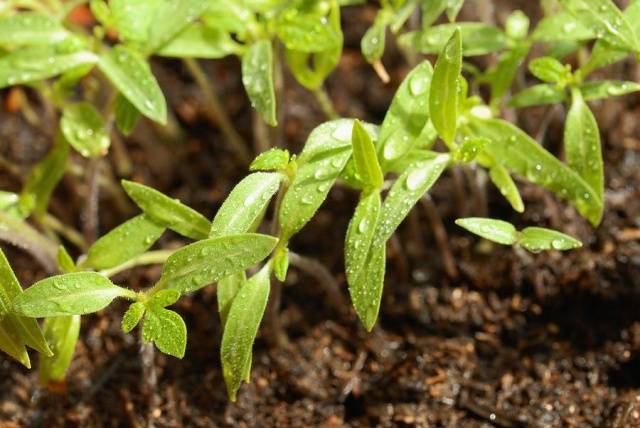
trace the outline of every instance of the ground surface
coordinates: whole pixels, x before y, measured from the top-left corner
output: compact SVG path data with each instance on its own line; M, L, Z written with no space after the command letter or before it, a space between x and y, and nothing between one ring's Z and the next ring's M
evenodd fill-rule
M477 176L470 170L447 174L431 192L439 215L443 219L453 260L448 266L436 244L430 218L420 207L399 230L397 245L391 246L380 322L372 334L366 334L351 314L331 303L314 280L293 267L284 289L281 319L291 341L287 347L271 347L262 335L256 343L251 384L242 387L237 404L227 402L219 365L220 330L213 288L181 301L177 307L190 328L186 358L182 361L156 354L157 387L149 393L143 372L136 335L122 335L118 324L125 306L118 303L104 312L83 318L82 335L63 395L38 389L36 374L0 357L0 426L154 426L163 427L255 426L364 427L621 427L640 426L640 95L632 95L592 104L602 128L607 175L606 210L602 224L594 230L569 207L534 186L521 185L527 213L515 216L491 185L476 186ZM205 118L200 94L179 62L157 62L154 69L187 136L181 143L170 142L149 125L141 125L126 143L132 168L126 171L114 150L109 160L114 172L153 185L211 216L244 170L225 147L224 140ZM379 123L395 88L409 69L392 45L385 60L393 78L388 87L380 83L358 53L358 41L373 16L373 9L359 9L344 15L348 43L339 69L330 77L327 88L341 114ZM581 238L585 248L568 253L531 254L480 242L452 224L457 217L485 212L522 225L549 225ZM346 296L341 244L357 195L338 187L318 215L291 244L295 252L317 258L331 270ZM285 84L284 121L281 143L297 152L309 131L323 118L313 99L287 76ZM3 157L27 168L46 151L47 138L14 114L1 112L0 138ZM230 116L246 138L250 139L250 110L239 84L236 60L205 64ZM529 109L511 117L555 153L559 152L565 110L556 107ZM68 176L55 194L52 211L70 224L79 224L84 180ZM136 212L130 203L119 209L115 198L103 192L100 226L104 231ZM24 284L44 275L27 255L12 249L8 254ZM150 285L160 269L147 267L118 278L133 287ZM639 66L624 62L606 70L606 75L639 81ZM500 23L510 8L530 6L527 2L506 1L494 11ZM3 189L19 186L19 179L3 171ZM166 234L159 246L177 245L179 237ZM518 84L532 83L524 74ZM475 12L470 6L464 11L472 17Z

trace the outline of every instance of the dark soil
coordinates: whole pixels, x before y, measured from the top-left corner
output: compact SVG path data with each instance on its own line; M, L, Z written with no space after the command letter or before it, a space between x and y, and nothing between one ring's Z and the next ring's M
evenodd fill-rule
M435 240L432 218L420 206L400 228L395 245L391 245L380 321L372 333L366 333L349 310L331 303L320 285L293 266L283 292L281 320L290 340L289 346L268 346L264 329L256 344L251 383L242 387L236 404L228 402L219 366L220 329L213 286L176 305L190 329L186 358L179 360L156 353L157 387L149 392L136 335L124 335L119 328L125 304L117 303L97 315L84 317L81 336L66 384L51 392L39 389L36 371L29 371L4 357L0 358L0 427L124 426L193 427L228 426L263 427L287 426L330 427L591 427L614 428L640 426L640 94L591 103L601 126L606 164L606 210L602 224L594 230L572 208L537 187L520 183L527 212L517 216L477 171L461 169L447 174L430 193L447 232L445 243L453 255L453 265L445 269L447 261ZM179 61L158 61L154 66L183 134L166 135L144 122L125 143L131 169L123 161L122 150L111 150L107 171L155 186L211 217L233 185L245 174L246 165L238 164L216 127L206 120L201 94ZM339 67L326 84L340 114L380 123L395 89L410 68L390 41L385 61L393 81L383 86L359 53L359 39L373 18L375 8L356 8L345 14L346 48ZM456 217L486 214L524 225L552 226L578 237L586 244L579 251L532 254L479 241L452 224ZM342 241L357 196L345 188L335 188L316 218L291 242L295 252L318 259L331 270L347 298L342 259ZM1 155L24 171L46 152L48 137L16 113L0 112ZM314 99L287 75L285 81L281 145L298 152L310 130L324 119ZM241 87L236 59L203 63L235 126L251 142L251 111ZM559 156L564 110L560 107L526 109L510 116ZM69 224L79 227L86 186L84 178L68 175L56 191L51 212ZM131 203L119 204L123 194L103 191L101 195L100 226L103 232L136 213ZM4 246L22 282L28 284L45 275L27 254ZM161 272L159 266L121 275L117 280L134 288L151 285ZM597 76L640 81L640 68L630 60L613 66ZM527 7L536 16L535 2L502 1L492 10L500 23L511 9ZM2 188L19 189L20 179L3 166ZM180 237L166 234L158 247L179 246ZM473 2L464 11L470 19L478 15ZM517 85L532 84L531 77L523 73Z

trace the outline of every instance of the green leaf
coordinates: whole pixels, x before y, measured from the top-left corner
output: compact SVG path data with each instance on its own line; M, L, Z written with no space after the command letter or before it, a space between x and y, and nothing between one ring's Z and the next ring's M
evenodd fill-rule
M104 156L107 152L110 145L110 140L102 117L92 104L85 102L70 104L64 108L60 124L61 130L66 139L72 147L78 151L83 157L95 157Z
M458 14L464 3L464 0L447 0L446 13L448 20L451 22L455 21Z
M428 103L433 71L431 64L427 61L423 61L412 70L405 78L396 92L382 124L377 144L382 158L382 164L383 170L387 171L390 163L402 157L413 147L429 119L429 107Z
M10 45L14 46L57 43L68 37L69 33L58 20L51 16L40 13L32 12L21 12L14 15L0 17L0 45Z
M255 223L261 219L271 199L280 187L283 175L278 173L257 172L249 175L236 185L216 214L211 226L209 237L215 237L239 233L244 233L250 231Z
M96 241L88 250L87 257L82 263L82 267L90 267L96 270L108 269L126 262L143 253L154 244L166 229L153 221L146 214L141 214L121 224Z
M73 272L76 268L75 262L73 260L63 245L58 246L57 260L59 269L64 273L68 273Z
M633 29L625 17L622 13L611 0L560 0L560 4L576 17L580 21L585 25L595 29L596 36L610 44L628 51L633 52L638 50L638 43Z
M388 23L390 17L383 8L378 13L373 24L365 33L361 41L361 50L366 60L370 63L372 63L382 58L385 49L386 33Z
M162 308L172 305L177 302L180 297L180 293L178 291L171 289L165 289L154 293L148 301L146 306L156 306Z
M216 293L218 304L218 309L221 319L223 327L225 326L229 311L232 303L239 290L246 283L246 276L244 270L221 279L218 283Z
M277 171L284 170L290 162L290 154L288 150L276 148L273 148L258 155L251 164L249 168L252 171L260 170L271 171Z
M37 282L14 299L13 306L17 314L35 318L66 315L78 315L96 312L107 306L117 297L132 297L133 292L114 285L109 279L99 273L91 272L75 272L47 278Z
M19 200L19 195L13 192L0 191L0 211L9 211L18 204Z
M221 346L221 358L223 373L230 401L236 401L236 395L242 381L246 379L248 370L247 366L251 360L252 347L267 304L270 288L270 266L266 264L257 274L252 277L241 287L231 305L225 326Z
M440 136L450 148L453 146L457 128L459 79L461 71L462 61L461 36L459 31L455 31L439 56L434 69L432 84L432 88L429 95L429 110L431 113L431 119L435 128Z
M557 87L557 85L547 84L538 84L527 88L511 97L508 103L508 107L520 108L538 105L552 104L559 103L565 100L566 94L564 90Z
M590 81L582 83L579 88L585 101L589 101L607 98L613 96L620 96L635 92L640 91L640 84L635 82L610 80L604 80L600 81Z
M274 274L279 281L283 282L285 281L289 266L289 252L287 248L281 248L276 254L273 260L273 264Z
M520 10L516 10L507 17L505 24L505 31L508 37L515 40L522 40L526 38L528 32L530 21L526 14Z
M147 117L161 124L166 124L167 117L166 102L163 93L150 69L149 65L139 53L122 45L118 45L107 51L100 56L98 66L111 82L134 107Z
M140 0L136 1L126 0L110 0L109 5L111 12L111 22L119 34L120 39L142 45L146 44L149 36L149 30L157 17L156 13L167 0Z
M0 350L1 350L28 368L31 368L29 356L23 342L16 332L13 324L10 319L7 317L0 320Z
M261 114L263 119L271 126L277 126L275 92L273 78L273 53L272 46L269 40L261 40L252 44L242 57L242 78L243 84L253 107Z
M567 76L570 76L570 72L564 65L554 58L550 57L538 57L529 63L529 69L533 75L544 82L557 83L566 80Z
M146 46L147 52L154 52L165 45L193 21L199 17L208 7L208 2L199 0L173 0L162 2L160 7L156 11L154 20L149 27L149 34Z
M482 152L484 146L490 142L487 138L475 138L465 138L453 153L453 160L455 161L467 163L474 161L478 155Z
M384 180L383 174L376 155L376 150L370 135L358 120L355 120L352 131L352 137L353 155L356 172L360 180L367 186L376 189L382 187Z
M178 313L159 307L149 306L145 314L142 333L144 342L153 342L158 349L162 352L180 359L184 357L187 339L187 331L185 323Z
M216 59L225 57L229 55L239 55L242 50L242 46L235 41L229 33L197 23L193 23L157 51L156 55L167 57L188 58L199 58Z
M390 19L390 25L389 25L391 32L395 34L399 32L409 18L416 12L416 8L419 6L420 0L408 0L403 2L405 3L397 9ZM423 23L425 19L424 13L422 16Z
M374 244L370 249L361 272L349 285L349 289L352 301L357 314L367 331L371 331L377 319L381 302L384 283L384 279L386 259L386 252L385 245L378 245Z
M573 89L572 94L572 102L566 118L564 137L565 152L568 165L581 176L584 180L593 190L598 199L602 202L604 195L604 171L599 129L595 118L587 105L578 89Z
M342 43L341 33L338 28L328 24L328 18L320 14L308 13L303 12L299 6L295 6L281 14L276 26L277 35L288 49L302 52L313 53L333 49Z
M15 335L21 346L26 345L34 349L43 354L51 355L51 351L48 346L36 321L32 319L19 316L10 313L13 308L13 303L17 297L24 293L3 251L0 248L0 319L3 319L3 327L11 331L6 333L7 336L6 341L8 348L13 350L11 355L15 357L17 355L15 347L11 347L11 338Z
M571 236L549 229L537 227L527 227L520 233L519 243L522 247L532 252L539 252L543 250L549 250L553 249L563 251L569 250L581 247L582 243Z
M503 49L507 46L507 39L502 31L497 27L477 22L464 22L460 23L443 24L428 28L421 31L406 33L399 38L400 45L410 47L425 54L439 54L450 39L456 29L460 30L462 38L462 50L464 56L472 56L483 55L499 51Z
M459 226L467 230L488 240L504 245L513 245L518 240L516 228L511 224L504 221L488 218L477 218L472 217L459 219L454 222Z
M69 153L69 145L61 134L57 134L54 145L45 158L33 167L29 173L20 195L20 200L19 204L22 212L27 216L34 211L39 214L45 213L47 209L51 195L56 186L64 174Z
M524 205L517 187L506 168L499 163L494 161L489 169L490 179L516 212L524 212Z
M94 64L98 61L98 57L94 53L84 50L69 52L59 47L52 45L45 46L33 46L16 50L6 55L0 57L0 88L20 84L43 80L57 75L83 64Z
M128 333L132 331L138 324L144 315L146 311L146 306L140 302L136 302L131 304L123 316L121 326L123 332Z
M159 224L173 230L182 235L196 240L208 237L211 226L210 222L198 212L174 199L173 199L154 189L141 184L125 180L123 180L122 185L128 195L150 219Z
M371 245L378 222L378 218L381 207L381 200L379 191L374 191L367 194L362 194L353 216L349 223L346 235L345 244L345 269L350 289L353 286L363 285L357 279L363 274L368 254L371 249ZM352 297L358 294L357 289L351 292Z
M119 93L114 103L115 125L124 135L129 135L134 128L140 116L140 111L132 104L123 95Z
M278 241L276 238L267 235L247 233L207 239L185 246L171 255L165 263L161 277L157 285L158 289L174 289L183 294L192 292L227 276L243 271L261 261L271 253Z
M498 106L504 96L511 87L519 67L529 52L531 45L527 42L522 42L517 44L510 50L505 52L501 55L495 68L488 72L486 78L489 83L491 90L491 105Z
M46 385L51 381L58 382L63 381L66 373L72 361L76 344L78 340L81 322L79 314L70 316L50 317L44 320L44 334L54 353L51 357L42 356L40 360L39 373L39 377L41 384Z
M531 37L535 42L551 42L574 41L582 41L594 39L596 37L594 32L591 27L578 20L571 14L567 12L559 12L544 18L538 23Z
M571 202L585 218L595 225L600 224L603 208L603 203L592 188L576 173L552 155L521 130L505 121L497 119L486 119L472 118L469 123L472 135L483 136L490 139L491 143L485 146L485 151L494 159L498 160L510 171L525 177L530 181L540 185L555 193L562 198Z
M302 228L313 216L324 200L335 181L344 168L352 153L351 137L353 126L353 119L338 119L320 125L313 130L309 136L304 148L297 161L298 165L297 173L283 198L279 216L279 221L282 229L281 238L286 240ZM372 135L376 135L375 127L365 124L365 128Z

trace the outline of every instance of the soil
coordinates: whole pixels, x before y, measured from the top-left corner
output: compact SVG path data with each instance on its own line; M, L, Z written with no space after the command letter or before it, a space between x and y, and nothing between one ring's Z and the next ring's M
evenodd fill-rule
M99 314L83 317L81 339L65 384L45 391L38 386L37 371L28 371L5 357L0 358L0 427L118 427L122 426L191 427L231 426L246 427L591 427L614 428L640 426L640 94L591 103L601 128L606 169L606 208L602 224L594 230L573 209L537 187L520 182L527 213L517 216L480 172L464 168L446 174L431 192L437 215L443 221L450 261L436 243L433 218L421 207L415 209L390 246L383 304L378 325L371 334L364 331L349 308L335 306L314 278L292 267L284 288L280 320L290 340L286 346L270 346L263 329L255 345L251 383L242 386L236 404L227 400L219 362L220 329L213 286L180 301L176 308L189 326L187 354L183 361L155 353L155 388L142 365L137 335L121 333L119 321L126 306L118 302ZM208 121L202 96L180 61L155 61L154 68L179 125L178 132L168 135L144 121L125 142L127 156L115 146L104 165L106 171L149 184L187 203L210 217L247 168L229 150L217 127ZM346 31L345 54L336 72L329 79L326 87L340 114L380 123L395 89L410 68L390 39L384 60L393 80L383 85L359 54L359 39L374 18L375 7L350 8L343 16ZM535 254L482 242L454 226L455 217L486 214L522 225L552 226L582 239L585 247L568 253L550 252ZM293 251L319 260L330 270L347 299L341 245L357 195L345 188L336 187L318 214L292 242ZM2 111L0 117L1 155L24 172L46 152L49 139L41 126L27 121L19 114ZM285 73L284 100L280 101L283 134L278 144L297 153L311 129L325 119L313 98ZM251 109L242 90L237 59L202 63L233 122L247 141L251 141ZM560 155L564 107L542 107L523 110L509 116L555 154ZM67 175L54 195L51 211L68 224L81 228L86 179ZM120 192L102 192L100 202L100 228L102 233L137 212ZM23 284L29 284L46 274L26 253L4 246ZM151 285L161 268L140 268L115 278L133 288ZM534 18L540 14L535 1L497 1L491 13L500 23L513 8L525 8ZM640 67L627 60L599 72L597 76L640 81ZM2 189L19 189L20 177L2 166ZM180 246L182 238L166 233L157 247ZM463 11L469 19L481 14L473 5L470 1ZM515 86L531 85L533 77L522 73ZM34 109L40 108L37 97L27 91Z

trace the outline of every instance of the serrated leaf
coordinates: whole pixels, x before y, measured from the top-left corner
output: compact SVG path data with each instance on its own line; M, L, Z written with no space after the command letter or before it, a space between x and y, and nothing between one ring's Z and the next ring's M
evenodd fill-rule
M468 218L457 219L455 223L461 227L471 232L488 240L504 245L512 245L518 240L516 228L511 224L505 221L488 218L483 218L472 217Z
M279 215L279 220L282 230L281 239L285 240L301 229L313 216L324 200L335 181L344 168L352 153L351 136L354 121L350 119L338 119L320 125L313 130L309 136L302 152L297 160L298 166L297 173L283 198ZM375 138L377 131L375 127L365 124L365 128Z
M565 80L569 72L564 65L554 58L550 57L538 57L529 63L529 69L533 75L544 82L555 83Z
M246 281L246 276L244 271L242 271L221 279L218 283L216 293L218 305L218 309L223 327L225 325L232 302L240 289Z
M133 292L114 285L109 279L99 273L91 272L74 272L50 277L37 282L15 298L13 302L13 308L17 314L35 318L68 315L78 315L96 312L107 306L117 297L131 297Z
M381 155L383 171L388 171L389 164L403 156L413 147L429 119L429 106L428 102L433 73L432 65L427 61L423 61L407 75L396 92L382 124L377 144Z
M260 154L254 159L249 168L252 171L260 170L271 171L275 171L284 170L288 165L290 158L290 154L288 150L276 148L273 148Z
M345 271L349 285L358 284L357 278L364 272L364 268L378 222L378 218L381 207L381 200L379 191L375 191L362 195L347 229L344 251L345 251Z
M27 216L34 211L39 214L46 212L52 192L64 174L69 153L69 145L61 134L57 134L54 145L45 158L33 167L29 173L20 195L20 200L19 205L24 215Z
M595 38L595 33L589 26L576 19L573 15L567 12L559 12L546 17L539 21L531 37L534 41L541 42L579 41L591 40Z
M209 237L213 237L248 232L251 228L263 215L271 199L280 187L283 175L279 173L256 172L247 176L237 184L221 206L212 222Z
M161 124L165 124L167 119L166 103L163 93L150 69L148 64L141 55L131 49L120 44L100 55L98 66L111 82L134 107L147 117Z
M273 78L273 51L272 46L269 40L261 40L252 44L242 57L242 78L243 84L253 107L260 113L262 117L270 126L277 126L275 92Z
M119 93L114 103L115 125L124 135L129 135L134 128L140 116L140 111L132 104L123 95Z
M100 114L88 101L68 105L64 109L60 124L61 130L69 144L84 157L93 157L104 156L107 152L110 145L110 139L103 120Z
M268 264L252 277L241 287L231 305L225 325L221 346L221 358L223 373L228 394L231 401L235 401L237 392L242 381L247 378L247 365L250 364L253 344L267 304L270 288L270 268Z
M74 271L76 267L75 263L63 245L60 245L58 248L57 258L58 266L61 272L68 273Z
M628 51L633 52L638 49L638 42L632 27L622 13L611 0L560 0L560 4L576 17L582 23L595 29L596 36L604 40L610 44Z
M557 85L547 84L538 84L525 89L511 97L508 103L508 107L520 108L532 106L536 105L540 105L560 103L565 100L566 94L564 90L557 87Z
M154 52L161 48L174 38L187 26L201 15L208 8L208 2L199 0L173 0L164 2L157 8L153 22L149 27L149 34L146 45L147 52Z
M564 134L564 145L567 162L570 167L580 175L583 179L593 190L598 199L602 201L604 193L604 170L600 138L600 134L597 123L593 114L585 102L579 90L575 89L572 92L572 102L566 118Z
M376 189L382 187L384 180L383 174L377 159L376 150L370 135L358 120L355 120L352 131L352 138L353 156L356 172L360 180L368 187Z
M635 82L610 80L603 80L601 81L590 81L582 83L579 87L579 89L585 101L589 101L624 95L635 92L640 91L640 84Z
M128 195L150 219L159 224L173 230L182 235L196 240L208 237L211 226L210 222L198 212L174 199L173 199L150 187L134 182L123 180L122 185Z
M0 319L0 350L1 350L22 364L27 368L31 368L29 356L23 342L15 331L15 328L8 318Z
M81 324L79 315L72 315L70 316L50 317L45 320L43 329L47 342L50 344L54 354L49 357L42 356L40 359L39 374L40 383L46 386L50 381L59 382L63 380L72 361L78 339Z
M434 126L440 136L450 148L453 146L457 128L459 79L461 71L462 60L461 36L459 31L455 31L443 49L442 53L438 57L434 70L431 88L429 95L429 110L431 114L431 119Z
M462 50L464 56L472 56L483 55L499 51L503 49L507 46L507 39L504 33L497 27L477 22L464 22L460 23L443 24L435 26L419 31L406 33L399 38L400 45L411 47L425 54L435 54L441 52L444 47L453 34L456 29L460 30L462 38Z
M128 333L132 331L138 324L144 315L146 310L146 306L140 302L136 302L131 304L123 316L121 326L123 332Z
M159 307L149 306L145 314L143 326L143 340L146 342L153 342L158 349L162 352L180 359L184 357L187 339L187 331L185 322L179 314L173 311Z
M98 61L98 57L92 52L83 50L68 52L53 45L45 46L33 46L16 50L6 55L0 57L0 88L20 84L43 80L55 76L80 65L89 64L94 64Z
M88 250L87 257L82 265L86 267L90 267L96 270L101 270L111 268L119 265L143 253L154 244L166 229L153 221L146 214L141 214L121 224L96 241Z
M505 121L497 119L483 119L473 118L468 122L473 135L483 136L490 139L491 143L485 147L485 151L494 159L499 159L501 164L511 171L525 177L530 181L540 185L555 193L560 197L571 202L585 218L595 225L599 224L603 210L603 203L592 188L576 173L543 148L524 132Z
M261 261L271 253L278 241L276 238L267 235L247 233L207 239L185 246L171 255L165 263L161 277L157 286L160 289L167 288L176 290L183 294L192 292L227 276L243 271Z
M241 53L242 47L233 39L229 33L197 23L192 23L175 37L159 49L155 54L161 56L167 57L188 58L199 58L216 59L225 57L229 55L237 55Z
M563 251L569 250L581 247L583 243L568 235L549 229L537 227L527 227L521 231L519 239L519 244L527 250L535 253L544 250L549 250L553 249Z
M23 11L14 15L0 17L0 45L11 45L15 46L56 43L65 39L70 34L59 21L52 16L36 12L25 12Z

